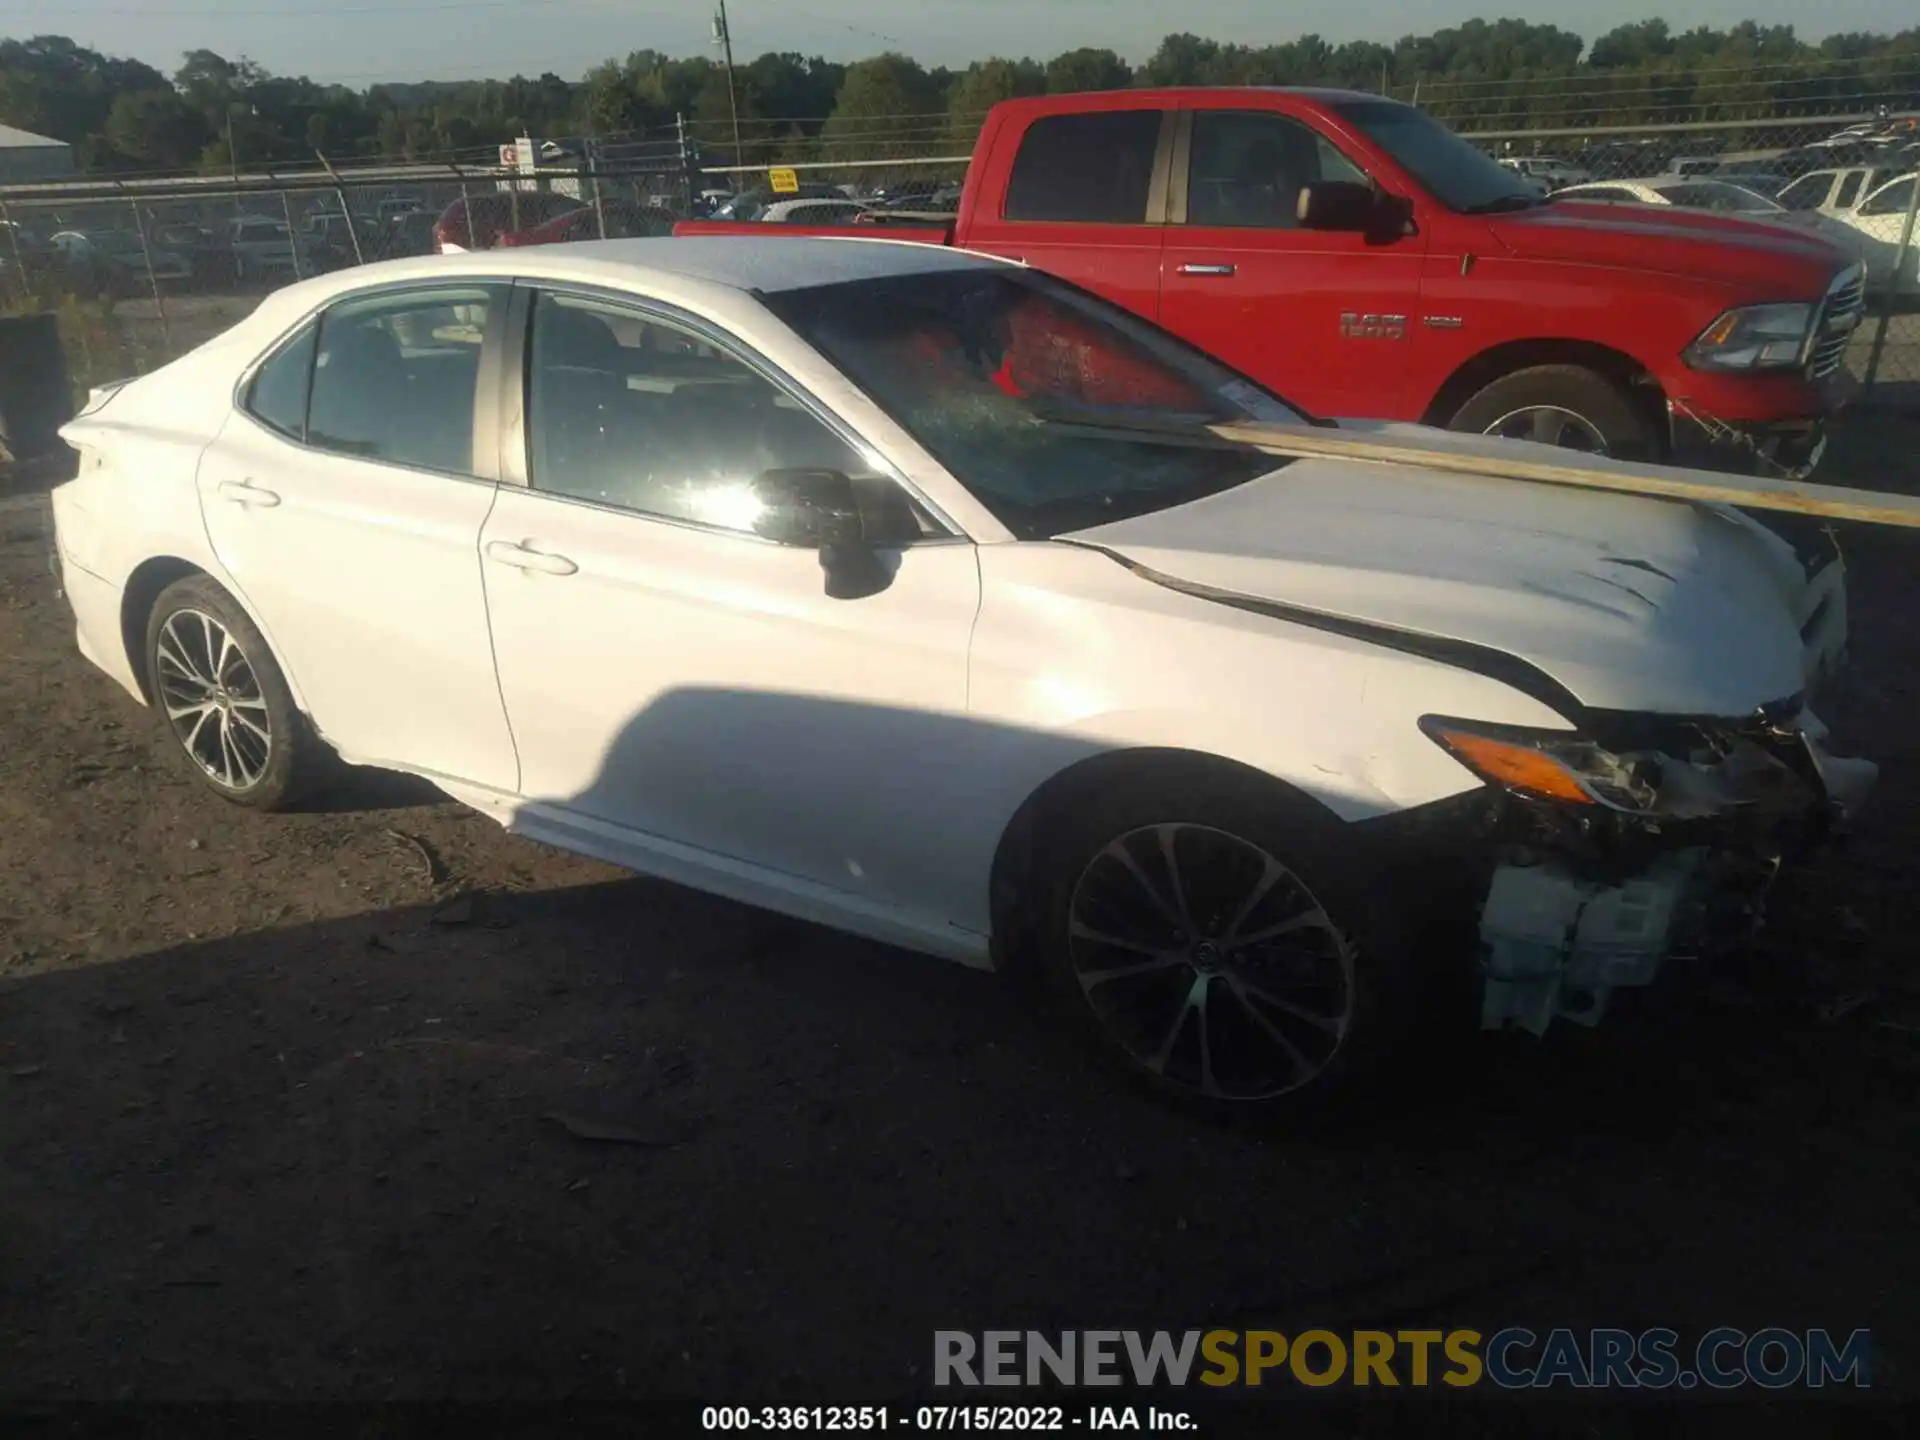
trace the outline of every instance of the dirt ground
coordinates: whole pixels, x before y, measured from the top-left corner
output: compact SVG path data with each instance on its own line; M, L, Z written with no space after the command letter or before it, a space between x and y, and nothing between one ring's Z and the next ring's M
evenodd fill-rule
M1763 953L1741 974L1679 978L1588 1031L1465 1040L1424 1053L1378 1117L1326 1135L1264 1136L1204 1126L1117 1087L994 979L783 920L521 842L413 782L366 772L308 813L267 818L226 806L185 776L154 720L78 657L46 567L37 499L0 505L0 1410L68 1402L521 1401L675 1417L625 1433L684 1433L693 1404L923 1400L936 1328L1622 1326L1873 1329L1873 1391L1826 1396L1817 1418L1740 1407L1745 1433L1899 1432L1885 1401L1919 1395L1920 1000L1912 865L1920 814L1920 535L1852 535L1856 684L1829 719L1847 747L1883 763L1883 792L1850 841L1781 895ZM1460 1433L1645 1434L1660 1404L1602 1411L1568 1397L1378 1397L1355 1413L1270 1388L1219 1412L1217 1433L1438 1433L1449 1416ZM1920 427L1881 431L1872 446L1911 465ZM1841 479L1872 482L1872 448L1856 448Z

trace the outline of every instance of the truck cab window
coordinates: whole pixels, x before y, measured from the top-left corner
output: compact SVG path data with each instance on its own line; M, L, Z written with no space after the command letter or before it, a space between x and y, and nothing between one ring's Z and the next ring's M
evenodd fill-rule
M1038 119L1025 133L1011 173L1003 217L1011 221L1042 221L1140 225L1148 222L1147 205L1163 116L1158 108L1056 115Z

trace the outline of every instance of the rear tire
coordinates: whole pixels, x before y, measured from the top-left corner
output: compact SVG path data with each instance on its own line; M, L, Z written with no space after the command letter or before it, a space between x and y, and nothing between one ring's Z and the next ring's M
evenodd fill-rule
M283 675L263 637L237 602L210 577L198 574L175 582L160 593L149 616L146 640L147 673L154 702L195 775L215 793L233 803L265 811L286 809L324 779L330 754L295 705Z
M1579 365L1559 364L1523 368L1496 379L1469 398L1446 424L1452 430L1525 439L1620 459L1651 460L1660 457L1659 438L1647 415L1623 385L1596 371Z
M1299 796L1212 769L1185 769L1100 785L1058 804L1040 823L1032 953L1048 989L1073 1023L1101 1054L1159 1096L1226 1116L1299 1116L1351 1100L1401 1046L1417 1008L1417 990L1391 901L1375 892L1360 850L1340 822Z

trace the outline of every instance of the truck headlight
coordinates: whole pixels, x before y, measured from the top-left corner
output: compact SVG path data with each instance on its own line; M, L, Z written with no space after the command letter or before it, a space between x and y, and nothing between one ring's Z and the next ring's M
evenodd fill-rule
M1763 304L1725 311L1685 349L1683 359L1693 369L1736 372L1796 368L1803 363L1816 311L1812 304Z
M1657 809L1662 758L1658 754L1617 755L1578 735L1567 732L1542 732L1428 716L1420 721L1422 730L1459 762L1488 783L1531 797L1567 804L1604 807L1641 814Z

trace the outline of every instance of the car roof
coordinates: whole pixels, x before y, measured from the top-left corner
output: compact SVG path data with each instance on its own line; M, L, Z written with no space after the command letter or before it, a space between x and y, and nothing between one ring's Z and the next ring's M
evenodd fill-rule
M270 297L273 311L306 309L370 286L447 279L516 279L650 289L669 301L737 304L739 297L866 280L996 268L1018 263L949 247L881 238L789 236L775 232L766 237L727 235L588 240L521 248L494 249L385 261L335 272L283 288Z

